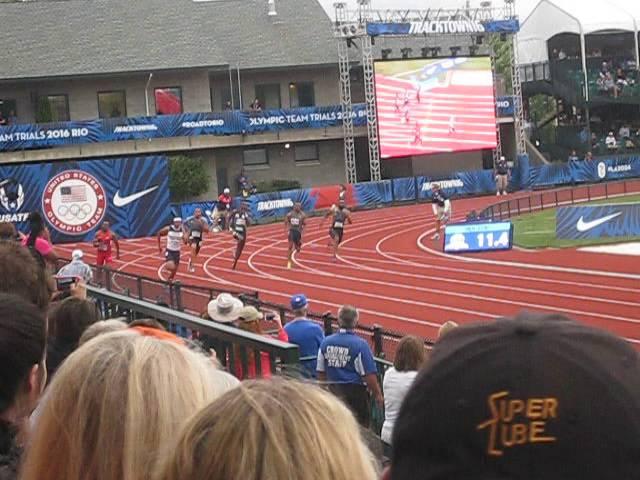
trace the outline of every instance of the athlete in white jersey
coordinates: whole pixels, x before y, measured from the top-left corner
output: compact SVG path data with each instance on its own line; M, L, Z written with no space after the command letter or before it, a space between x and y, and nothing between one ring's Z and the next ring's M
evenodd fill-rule
M167 237L165 252L166 267L169 271L168 281L173 282L179 266L182 245L187 242L183 231L182 220L179 216L173 219L173 223L159 231L157 235L158 247L159 253L162 255L161 238L165 236Z

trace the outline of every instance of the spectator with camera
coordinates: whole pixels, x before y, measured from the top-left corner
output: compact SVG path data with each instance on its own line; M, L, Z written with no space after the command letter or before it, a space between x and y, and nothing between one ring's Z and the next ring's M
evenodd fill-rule
M46 321L43 313L36 305L17 295L1 293L0 298L0 480L14 480L18 478L18 471L21 460L23 446L28 435L28 418L34 409L46 382L45 354L46 336Z
M72 277L81 279L84 283L89 284L93 281L93 273L91 267L83 261L83 251L79 249L75 249L72 253L72 261L60 269L58 273L58 277Z
M325 338L318 353L317 368L319 381L327 382L329 390L344 401L350 408L361 425L368 428L370 419L369 394L367 388L371 393L378 407L383 409L383 398L377 378L377 369L372 351L367 342L356 334L354 330L357 326L359 314L356 308L345 304L338 312L338 321L340 328L338 332Z
M321 344L324 339L324 333L321 326L307 318L308 310L308 300L304 294L297 294L292 297L290 303L294 316L293 320L287 323L284 327L289 339L289 342L298 345L300 350L300 356L303 360L301 362L305 376L312 378L316 378L317 358L318 352Z

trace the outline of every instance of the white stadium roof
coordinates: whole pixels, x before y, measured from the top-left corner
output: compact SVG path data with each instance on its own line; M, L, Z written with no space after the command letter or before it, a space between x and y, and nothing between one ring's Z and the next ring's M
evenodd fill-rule
M548 60L547 40L560 33L573 33L581 35L587 35L598 32L619 31L637 32L640 25L640 1L634 0L541 0L529 15L522 23L518 38L519 42L519 63L524 64L539 62Z

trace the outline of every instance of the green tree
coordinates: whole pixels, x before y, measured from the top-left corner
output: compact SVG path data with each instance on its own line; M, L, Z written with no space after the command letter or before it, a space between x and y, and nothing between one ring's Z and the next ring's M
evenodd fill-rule
M208 192L210 178L201 159L182 155L178 155L169 158L169 180L171 200L175 202L181 202Z
M511 68L512 58L512 46L513 44L511 39L508 35L504 41L499 36L493 35L490 38L490 45L495 57L495 65L496 73L503 76L507 92L512 92L512 72Z

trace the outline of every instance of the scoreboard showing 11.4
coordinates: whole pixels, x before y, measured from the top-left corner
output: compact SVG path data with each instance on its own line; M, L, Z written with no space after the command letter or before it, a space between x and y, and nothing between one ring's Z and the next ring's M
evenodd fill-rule
M488 251L508 250L512 248L513 240L513 226L511 222L484 222L482 223L473 223L455 224L447 225L445 229L444 242L444 252L449 253L481 252Z

